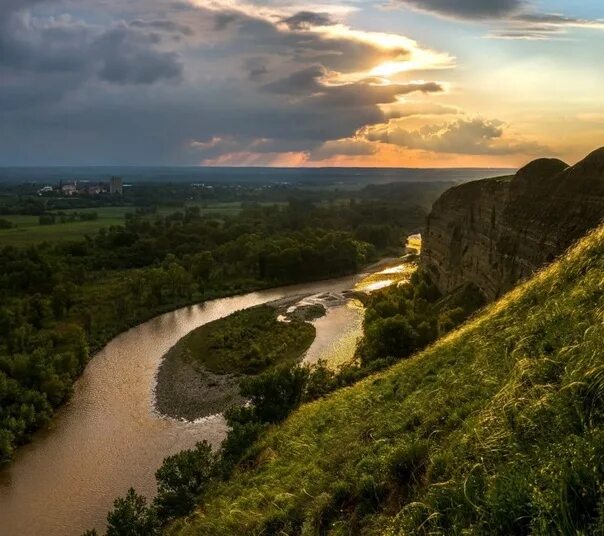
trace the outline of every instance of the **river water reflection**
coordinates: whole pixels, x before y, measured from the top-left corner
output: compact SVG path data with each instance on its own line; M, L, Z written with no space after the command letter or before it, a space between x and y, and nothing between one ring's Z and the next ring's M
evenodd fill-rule
M167 350L192 329L238 310L288 296L304 293L339 292L353 287L359 276L256 292L240 296L215 300L162 315L119 335L92 359L76 384L71 402L56 413L51 428L37 435L31 443L19 449L13 463L0 472L0 536L62 536L79 535L87 528L104 528L106 514L116 496L123 495L131 485L148 497L155 492L154 473L166 456L192 446L203 438L217 446L227 431L222 416L215 416L193 423L181 422L156 415L153 406L153 392L154 378L161 359Z
M187 448L204 439L217 446L227 433L223 416L213 416L194 422L177 421L159 415L154 411L153 394L154 378L163 355L183 336L197 327L242 309L285 297L303 294L339 293L353 288L364 277L359 275L340 279L255 292L240 296L214 300L159 316L118 336L93 358L76 384L71 402L58 412L49 429L38 434L30 444L19 449L13 463L0 472L0 536L78 536L87 528L104 529L106 515L116 497L124 494L131 485L148 497L155 493L154 473L166 456ZM332 359L338 364L352 357L356 341L361 334L363 309L357 300L347 300L329 308L325 316L315 321L318 336L305 357L306 362L315 362L319 359Z

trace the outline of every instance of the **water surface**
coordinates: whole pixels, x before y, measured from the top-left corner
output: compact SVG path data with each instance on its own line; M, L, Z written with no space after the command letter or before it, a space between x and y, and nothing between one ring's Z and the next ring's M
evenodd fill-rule
M104 529L106 515L116 497L124 494L131 485L148 497L155 493L154 473L166 456L191 447L202 438L217 446L226 434L225 420L220 416L209 417L197 422L183 422L162 417L154 411L153 396L154 378L163 355L182 337L194 328L242 309L288 296L310 293L339 292L352 288L359 277L355 276L341 279L255 292L240 296L214 300L159 316L116 337L92 359L75 385L71 402L59 410L49 429L37 434L31 443L19 449L12 464L0 472L0 536L64 536L79 535L87 528ZM329 314L319 332L329 338Z
M58 411L50 428L36 435L31 443L19 449L12 464L0 471L0 536L78 536L88 528L104 529L106 516L117 496L123 496L130 487L151 498L155 492L154 473L166 456L195 445L197 441L206 440L217 447L228 431L223 416L217 415L191 422L179 421L162 416L155 412L153 390L157 371L163 356L177 341L193 329L239 310L282 298L304 295L300 304L321 303L326 304L327 314L313 322L318 335L303 359L309 364L321 359L328 360L334 367L353 358L357 339L362 335L363 306L344 291L353 289L371 291L384 279L391 283L408 277L414 267L397 268L394 261L380 272L256 292L234 297L214 300L159 316L116 337L90 361L81 377L76 381L71 402Z

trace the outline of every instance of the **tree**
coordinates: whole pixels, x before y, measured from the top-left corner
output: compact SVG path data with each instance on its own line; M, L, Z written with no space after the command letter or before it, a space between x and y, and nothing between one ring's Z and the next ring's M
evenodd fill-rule
M265 425L258 422L239 422L229 419L229 411L227 411L227 419L231 428L227 436L221 445L219 467L223 478L228 477L232 470L242 459L250 447L256 440L264 429ZM232 408L231 413L236 419L245 418L249 413L237 411L245 408ZM233 415L236 411L237 415Z
M155 474L158 487L158 493L154 503L160 518L164 520L179 516L184 516L191 512L196 504L199 497L205 490L214 473L215 457L209 444L205 441L197 443L195 449L182 451L165 459L162 465Z
M300 405L309 374L308 368L297 366L283 366L268 371L255 377L245 379L241 384L240 393L251 400L254 416L258 422L276 423L285 419L293 409Z
M157 523L154 510L147 506L146 498L142 495L138 495L134 489L130 487L125 498L119 498L114 501L114 509L108 514L107 519L108 526L106 536L152 536L158 533Z
M384 319L380 318L376 320L367 327L365 336L362 347L362 360L365 364L373 360L390 357L402 357L410 355L416 348L418 336L405 317L401 315L397 315Z
M212 253L209 251L204 251L194 255L191 262L191 271L194 278L199 281L204 282L208 280L213 266L215 262Z

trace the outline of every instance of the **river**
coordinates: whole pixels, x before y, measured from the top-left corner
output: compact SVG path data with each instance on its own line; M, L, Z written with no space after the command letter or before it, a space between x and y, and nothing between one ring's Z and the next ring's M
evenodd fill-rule
M183 336L197 327L242 309L290 296L337 294L355 287L364 276L357 275L339 279L260 291L234 297L213 300L159 316L116 337L91 359L84 372L75 384L72 400L58 411L49 428L37 434L31 443L18 449L14 461L0 472L0 536L78 536L89 527L104 530L106 515L116 497L124 494L131 485L148 497L155 494L154 473L166 456L187 448L204 439L217 447L226 434L226 424L220 414L191 422L179 421L162 416L155 412L153 390L157 371L163 355ZM351 358L361 330L363 311L357 300L344 300L327 308L327 314L314 322L318 335L304 358L308 363L327 358L336 364Z
M131 485L144 495L151 496L155 493L154 473L166 456L191 447L198 441L205 439L218 446L227 431L222 416L214 416L195 422L183 422L162 417L154 411L153 394L154 378L162 357L179 339L194 328L242 309L277 299L304 293L340 292L352 288L360 276L339 279L255 292L239 296L214 300L159 316L116 337L90 361L81 377L77 380L71 401L57 412L50 428L36 435L31 443L19 449L13 462L0 473L0 535L5 536L78 536L87 528L104 528L106 515L116 496L123 495ZM329 322L324 321L318 331L322 340L336 335L342 324L336 321L334 330L329 329ZM341 314L329 312L329 316L340 318Z

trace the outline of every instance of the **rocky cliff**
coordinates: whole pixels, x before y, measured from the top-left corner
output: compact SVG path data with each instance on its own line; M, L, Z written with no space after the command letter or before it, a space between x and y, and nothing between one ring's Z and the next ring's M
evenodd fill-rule
M604 217L604 147L572 167L557 159L539 159L525 166L515 176L475 181L451 189L444 193L434 205L428 218L423 238L422 267L442 293L448 293L467 283L475 284L488 300L493 300L511 287L560 255L573 243L599 224Z

